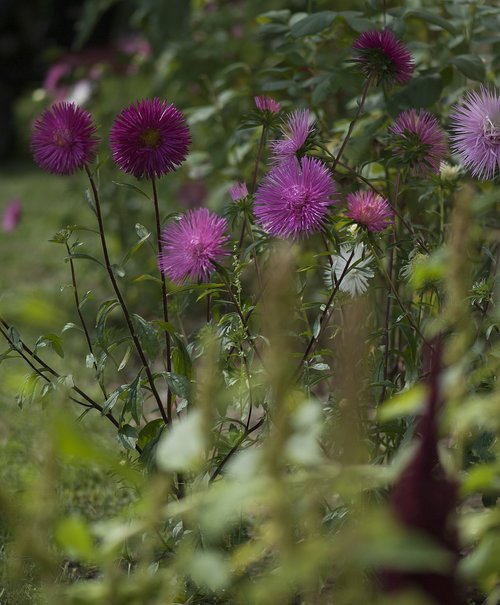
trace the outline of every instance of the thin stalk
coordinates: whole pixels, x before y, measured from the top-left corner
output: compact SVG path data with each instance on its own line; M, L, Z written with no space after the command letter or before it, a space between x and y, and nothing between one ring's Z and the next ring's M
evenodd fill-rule
M5 330L10 330L10 326L4 319L0 317L0 332L9 344L38 375L42 377L48 382L50 381L39 368L37 368L31 360L34 360L39 363L43 370L47 371L56 378L60 378L62 376L44 361L20 339L21 350L15 344L10 338L8 334ZM102 414L104 408L100 405L75 384L70 388L88 403L88 405L81 402L71 397L71 399L84 407L90 407L95 409ZM119 429L120 425L111 412L104 414L115 427ZM137 451L141 454L142 450L136 446Z
M354 127L363 109L368 93L371 84L371 80L372 79L368 78L365 84L360 102L359 102L357 110L350 124L345 138L333 162L332 169L334 171L336 167L352 134Z
M243 327L251 346L259 360L262 364L262 359L260 354L257 349L253 340L253 337L248 326L247 320L244 315L240 305L233 292L230 284L225 275L222 271L218 271L222 278L226 287L226 290L232 302L236 309L238 315L241 321Z
M306 362L309 355L314 349L328 322L330 308L344 278L350 268L350 264L354 255L354 249L353 249L339 278L336 283L319 319L320 328L317 335L312 335L297 369L294 375L297 375Z
M65 242L66 249L68 254L73 290L75 305L86 340L89 352L92 356L93 360L93 365L97 377L98 369L88 329L80 308L80 301L76 277L76 273L73 260L71 256L71 251L67 242ZM98 380L100 388L106 400L108 395L103 385Z
M111 265L105 235L99 195L96 184L88 166L84 166L90 182L93 194L97 217L102 250L106 269L128 327L131 336L147 377L148 382L165 424L169 422L162 402L155 385L154 380L143 350L135 330L129 311L119 288Z
M154 176L151 179L155 214L156 232L157 236L158 254L161 258L162 252L161 225L156 180ZM163 315L165 323L169 323L168 299L166 281L164 273L160 270ZM172 361L171 344L169 332L165 328L166 365L167 372L172 372ZM169 422L171 422L172 416L172 401L173 399L171 390L168 387L167 400L167 405L166 416Z
M265 145L267 137L267 127L262 125L262 130L258 148L254 170L251 184L250 193L252 196L255 192L259 167Z

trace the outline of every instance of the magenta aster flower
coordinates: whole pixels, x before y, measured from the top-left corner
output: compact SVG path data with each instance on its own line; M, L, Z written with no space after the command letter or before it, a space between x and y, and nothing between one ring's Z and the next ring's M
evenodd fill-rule
M269 96L255 96L254 101L257 108L262 111L267 111L276 114L281 111L281 104L273 98Z
M237 201L244 198L248 196L248 190L245 182L236 182L229 190L230 197L233 201Z
M391 135L390 147L396 158L404 165L409 168L410 172L413 176L425 176L430 172L438 174L441 162L448 150L444 133L435 117L423 110L418 111L411 109L400 114L390 129Z
M320 160L306 157L300 162L294 158L288 160L272 169L263 180L256 193L255 208L256 220L266 232L274 236L289 237L297 237L306 236L320 229L324 223L330 205L335 201L331 198L336 194L335 184L327 167Z
M314 124L311 120L309 109L295 111L290 114L282 129L284 139L271 141L271 150L274 162L279 163L294 157L300 152L305 145L309 136L313 133Z
M33 124L31 139L31 149L35 162L42 168L52 173L62 175L68 175L83 167L94 159L98 142L95 125L89 112L72 103L62 102L55 104L44 112Z
M169 104L158 98L141 100L124 109L116 118L110 131L110 144L113 158L120 169L139 178L144 176L148 178L159 177L164 174L175 170L186 158L190 141L189 130L183 115L173 104Z
M204 208L189 211L177 221L166 227L162 235L162 252L158 259L160 270L164 273L173 281L179 283L187 279L207 281L215 267L214 263L218 262L230 252L224 247L229 238L226 234L227 224L226 220Z
M500 165L500 98L497 90L482 87L479 91L469 91L462 100L462 104L456 107L450 116L452 133L451 138L453 150L459 155L461 163L470 170L473 176L483 180L491 179Z
M378 84L403 84L410 80L414 69L414 61L408 50L388 28L382 31L374 30L363 32L355 42L353 46L354 60L359 66L362 72L366 77L375 79Z
M347 216L365 227L372 232L384 231L392 222L393 218L393 211L386 199L372 191L358 191L347 196L348 208Z

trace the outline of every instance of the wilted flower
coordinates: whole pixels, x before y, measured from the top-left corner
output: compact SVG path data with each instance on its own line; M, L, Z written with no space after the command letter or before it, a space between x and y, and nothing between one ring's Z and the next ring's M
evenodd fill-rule
M360 224L365 226L369 231L376 232L384 230L392 223L393 217L393 212L391 207L386 199L372 191L358 191L347 196L348 208L347 216Z
M353 46L354 60L359 66L364 75L368 78L372 78L379 84L404 84L411 78L414 68L414 62L409 51L388 28L382 31L374 30L363 32L355 42Z
M242 199L248 196L248 190L245 182L236 182L229 190L230 197L233 201L237 201Z
M390 146L391 150L400 163L408 168L413 176L425 176L430 172L439 173L440 163L447 151L445 136L436 118L424 110L417 111L412 109L400 114L390 129L391 137Z
M190 141L189 130L183 115L173 104L169 104L158 98L141 100L124 109L116 118L111 129L110 142L113 158L121 170L138 178L145 176L149 178L157 177L175 170L186 158Z
M3 231L8 232L14 231L18 224L21 218L22 208L20 200L14 199L9 202L6 207L3 213L2 221L2 225Z
M500 98L497 90L482 87L479 91L469 91L462 100L461 104L454 109L450 116L452 134L451 139L453 149L458 155L462 164L471 171L473 176L483 180L491 179L500 165Z
M324 277L325 285L331 290L344 273L338 290L348 293L354 297L363 294L368 289L368 280L374 277L374 273L371 267L373 260L372 256L366 253L364 244L360 243L353 246L348 244L341 245L338 254L331 256L331 265L325 269Z
M302 159L301 163L296 159L290 159L282 164L273 168L264 178L256 193L255 206L255 214L256 220L266 232L274 236L287 237L297 237L306 236L320 229L324 222L336 191L335 184L327 167L319 160L307 157Z
M281 104L273 98L269 96L255 96L254 101L257 108L262 111L266 111L277 114L281 111Z
M34 122L31 137L31 150L37 164L44 169L52 173L63 175L68 175L83 167L94 159L98 142L95 135L96 129L90 113L72 103L62 102L54 105L48 109Z
M271 150L274 162L279 163L291 158L296 157L302 150L306 144L308 137L312 134L314 127L314 123L311 119L309 110L305 109L292 112L282 128L283 139L277 140L271 142Z
M204 208L189 211L177 221L166 227L162 235L162 252L158 259L160 270L175 282L181 282L187 279L207 281L215 266L223 257L230 253L224 246L230 237L226 234L227 224L226 220Z

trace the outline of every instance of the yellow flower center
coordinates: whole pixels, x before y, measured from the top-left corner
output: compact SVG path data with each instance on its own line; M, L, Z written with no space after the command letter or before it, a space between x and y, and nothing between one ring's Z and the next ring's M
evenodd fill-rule
M140 136L140 141L146 146L152 148L157 148L161 143L161 135L158 130L153 128L149 128L144 131Z

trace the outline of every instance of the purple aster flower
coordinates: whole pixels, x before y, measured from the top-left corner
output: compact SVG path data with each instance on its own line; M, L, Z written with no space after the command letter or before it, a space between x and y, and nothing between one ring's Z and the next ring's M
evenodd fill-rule
M447 146L444 133L435 117L423 110L418 111L411 109L400 114L390 129L391 135L390 147L396 158L404 165L409 168L410 172L413 176L425 176L430 172L438 174L440 169L440 164L447 151Z
M288 118L282 129L284 139L271 141L271 149L274 162L279 163L294 157L302 150L306 143L308 138L312 133L314 128L314 124L311 120L309 109L295 111L288 115Z
M120 169L139 178L144 176L148 178L159 177L164 174L175 170L186 158L190 141L189 130L183 115L173 104L169 104L158 98L141 100L124 109L116 118L110 131L110 144L113 158Z
M483 180L491 179L500 165L500 98L497 90L481 87L480 91L469 91L462 100L462 104L456 107L450 116L452 133L451 137L453 150L459 155L461 163L470 170L473 176Z
M275 167L264 178L257 191L255 203L255 212L256 220L266 232L274 236L289 237L295 237L306 236L320 229L324 223L330 205L335 201L331 198L336 194L335 184L327 167L320 161L316 159L305 157L300 164L296 158L290 159Z
M363 74L368 78L373 78L379 84L403 84L410 80L414 69L414 61L408 50L388 28L382 31L374 30L363 32L355 42L353 46L354 60L359 66Z
M224 247L229 238L226 234L227 224L226 220L204 208L195 210L189 211L177 221L166 227L162 235L162 253L159 257L159 268L173 281L179 283L187 279L207 281L215 267L214 263L219 261L230 252Z
M257 108L262 111L267 111L276 114L281 111L281 104L273 98L269 96L255 96L254 101Z
M229 190L230 197L233 201L237 201L242 199L248 196L248 190L245 182L236 182Z
M62 175L68 175L83 167L94 159L98 142L95 125L89 112L72 103L62 102L55 104L44 112L33 124L31 139L31 149L35 162L42 168L52 173Z
M2 220L2 227L4 232L10 232L15 230L21 218L22 211L22 207L20 199L14 199L9 202L6 207L3 213Z
M384 231L392 222L393 218L393 212L391 207L386 199L372 191L358 191L347 196L348 208L347 216L365 227L372 232Z

